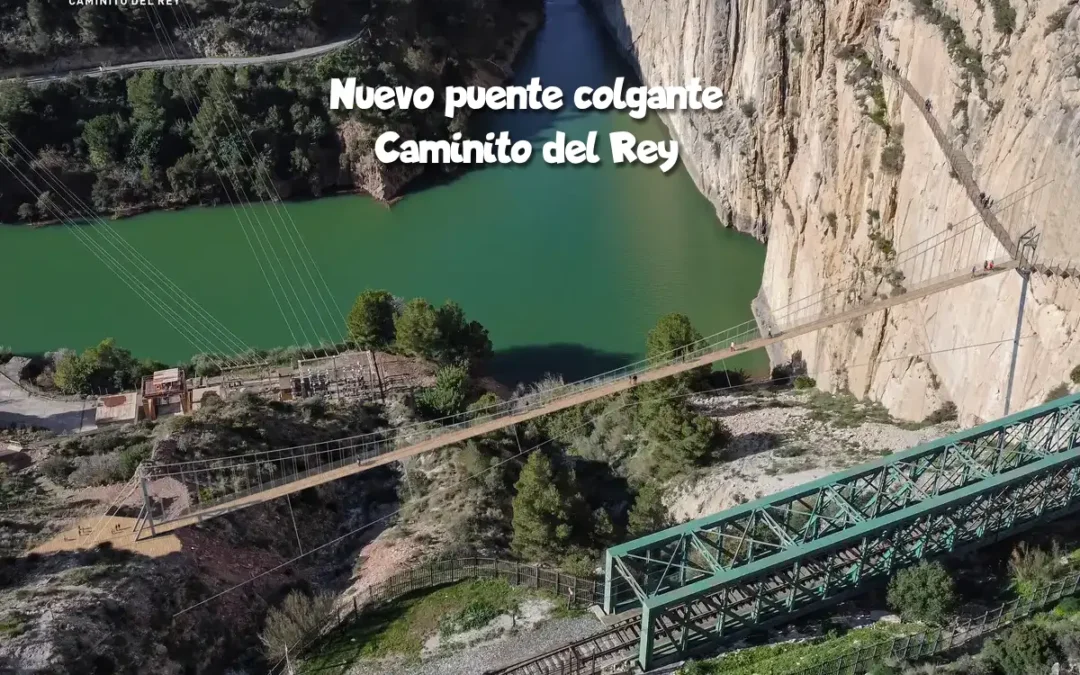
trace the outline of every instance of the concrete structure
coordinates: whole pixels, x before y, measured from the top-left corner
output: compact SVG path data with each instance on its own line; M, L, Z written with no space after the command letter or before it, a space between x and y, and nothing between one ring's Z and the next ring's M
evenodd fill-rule
M95 422L99 426L128 423L138 421L139 417L139 392L127 392L119 394L99 397L95 413Z
M183 370L178 368L156 371L153 375L143 379L141 388L142 402L142 408L146 419L153 420L160 416L168 416L180 414L187 414L191 412L190 394L187 389L186 382L186 376Z

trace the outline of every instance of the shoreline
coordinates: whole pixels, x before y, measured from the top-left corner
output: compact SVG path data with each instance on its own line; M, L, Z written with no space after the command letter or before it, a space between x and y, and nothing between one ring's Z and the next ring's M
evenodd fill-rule
M269 202L283 204L313 201L328 197L345 196L365 196L386 208L391 208L413 193L408 188L425 177L432 178L430 167L425 166L424 170L401 185L394 196L384 199L377 197L364 188L354 184L326 188L319 197L288 198L253 201L247 203L252 204ZM509 34L512 42L508 58L497 61L488 59L503 75L497 82L506 83L515 75L514 66L524 50L545 22L545 17L542 11L538 13L527 13L520 17L526 24ZM206 203L176 204L163 206L152 203L141 204L118 211L108 212L95 211L90 219L69 219L78 224L92 224L95 219L118 221L153 212L177 212L193 208L214 208L238 205L219 202ZM46 220L16 223L0 222L0 226L38 229L68 224L63 219ZM477 166L461 165L463 170L446 175L446 180L455 180ZM438 180L432 184L443 182Z

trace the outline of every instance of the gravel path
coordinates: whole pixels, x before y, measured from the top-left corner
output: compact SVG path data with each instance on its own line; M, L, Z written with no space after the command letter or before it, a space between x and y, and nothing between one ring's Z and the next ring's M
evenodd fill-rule
M505 666L599 632L603 628L596 618L591 616L551 620L532 630L524 631L489 642L466 647L452 654L419 662L406 662L387 660L359 662L349 671L349 675L478 675L489 669Z

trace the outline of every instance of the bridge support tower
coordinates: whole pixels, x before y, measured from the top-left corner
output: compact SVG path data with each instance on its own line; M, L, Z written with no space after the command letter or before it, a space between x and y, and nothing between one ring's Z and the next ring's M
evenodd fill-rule
M1023 320L1023 316L1031 273L1033 268L1039 236L1032 227L1020 236L1017 246L1017 270L1022 278L1022 286L1020 298L1011 359L1005 396L1004 415L1009 416L1012 392Z

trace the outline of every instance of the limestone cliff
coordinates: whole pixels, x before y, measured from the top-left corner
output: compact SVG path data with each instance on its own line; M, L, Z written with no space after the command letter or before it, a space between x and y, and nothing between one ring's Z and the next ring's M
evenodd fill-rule
M1040 257L1080 260L1080 225L1075 218L1080 170L1080 8L1075 0L827 0L592 0L602 17L647 84L679 84L694 76L725 90L729 104L721 111L669 115L667 122L700 189L714 204L722 221L769 242L762 287L755 309L760 319L781 318L795 299L814 298L834 305L875 294L895 294L936 275L967 270L987 259L1004 260L1027 228L1038 227ZM899 417L921 418L948 399L956 403L964 423L1001 415L1021 285L1020 274L1009 272L785 343L786 354L800 349L822 388L842 388L883 401ZM1012 409L1038 404L1080 363L1080 283L1059 275L1034 274L1026 305ZM975 216L980 190L994 199L994 229Z

